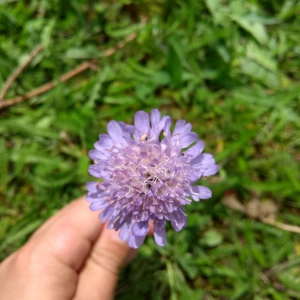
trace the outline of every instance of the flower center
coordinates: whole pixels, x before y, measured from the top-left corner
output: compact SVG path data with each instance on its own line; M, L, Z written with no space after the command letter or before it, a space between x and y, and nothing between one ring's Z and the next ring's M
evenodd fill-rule
M183 195L182 189L189 187L190 183L186 178L187 170L186 158L180 153L180 149L175 147L171 150L162 145L158 142L152 141L142 141L139 143L136 142L133 146L125 148L120 151L115 153L108 169L112 171L110 175L110 182L114 189L117 188L118 191L116 196L120 199L124 197L124 192L126 192L125 197L135 199L143 197L143 201L165 200L169 201L170 197L175 199Z

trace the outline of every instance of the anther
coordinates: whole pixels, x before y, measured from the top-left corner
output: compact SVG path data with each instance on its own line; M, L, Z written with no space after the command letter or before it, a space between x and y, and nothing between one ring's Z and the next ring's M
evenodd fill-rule
M147 133L143 134L140 138L140 141L144 141L147 140Z

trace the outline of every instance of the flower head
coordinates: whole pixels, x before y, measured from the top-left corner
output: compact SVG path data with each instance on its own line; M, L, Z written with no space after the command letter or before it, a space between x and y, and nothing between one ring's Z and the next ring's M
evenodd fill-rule
M103 179L103 182L89 182L86 186L88 191L87 201L91 202L90 210L102 210L99 216L103 222L109 221L107 227L119 231L120 238L128 243L131 247L136 248L142 244L149 230L149 222L153 223L155 241L160 246L164 246L166 242L166 235L165 226L167 219L177 232L187 225L187 216L185 212L185 205L190 204L192 200L207 199L211 197L211 191L205 186L193 185L199 178L213 175L219 170L211 154L203 153L204 143L198 139L197 133L191 132L192 125L183 120L178 120L172 134L170 130L172 119L168 116L161 117L159 110L153 109L150 115L143 111L139 111L135 114L134 125L129 125L122 122L110 121L107 126L108 135L104 134L99 135L100 140L94 144L95 149L90 151L89 155L94 162L89 168L89 172L92 176Z

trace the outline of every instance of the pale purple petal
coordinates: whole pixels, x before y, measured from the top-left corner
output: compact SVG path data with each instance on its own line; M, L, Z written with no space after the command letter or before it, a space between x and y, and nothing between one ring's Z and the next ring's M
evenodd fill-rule
M87 182L85 186L89 193L90 192L96 192L97 190L97 182Z
M108 205L110 203L106 201L96 201L98 202L94 202L90 204L90 208L92 211L96 211L101 209Z
M163 227L159 227L155 226L155 223L154 225L154 233L153 231L154 235L155 241L157 244L158 245L162 247L165 246L166 242L166 231L164 225Z
M136 236L130 235L128 239L128 243L130 247L135 248L135 249L142 245L145 239L145 236Z
M105 222L110 218L113 216L114 209L112 204L111 204L105 208L99 215L99 219L100 217L104 223Z
M98 165L90 165L88 170L89 174L95 177L100 178L101 178L100 175L100 171L97 166Z
M216 174L218 171L218 166L215 164L215 160L211 154L205 153L194 158L190 163L194 165L198 169L199 175L204 176L210 176Z
M147 134L149 130L150 125L149 122L149 114L143 111L138 111L135 115L134 120L134 124L137 129L143 134Z
M130 230L131 222L126 222L122 227L119 232L119 237L124 241L126 241L128 238L130 234Z
M135 236L143 236L147 235L147 234L149 230L149 225L148 221L143 221L145 222L136 222L132 229L132 234Z
M95 149L98 150L102 150L103 148L109 150L113 148L114 143L111 137L105 134L100 134L102 135L99 135L100 140L94 144Z
M102 192L100 191L96 193L88 193L88 195L86 197L86 201L90 202L103 201L107 198L108 198L106 192Z
M151 127L154 128L158 127L161 119L161 115L158 109L153 109L151 112Z
M186 225L186 220L179 220L181 221L173 220L175 221L171 221L171 224L172 226L175 230L177 232L181 231Z
M168 118L163 117L161 122L161 126L163 126L164 135L167 137L170 137L171 133L170 132L171 122L171 118L167 117Z
M107 131L109 135L112 139L114 141L124 146L125 146L128 144L124 137L123 136L123 132L121 126L117 123L119 122L114 121L110 121L107 126Z
M180 144L181 148L185 148L189 146L197 140L198 136L196 133L190 132L192 133L189 133L180 138Z
M218 165L214 164L213 165L209 165L206 170L203 171L203 175L207 177L210 176L215 175L218 171L219 170Z
M165 130L170 131L171 124L172 122L171 123L171 118L168 116L163 116L161 120L158 125L158 131L160 132L165 129Z
M184 155L188 155L192 158L194 158L199 155L200 155L204 148L204 142L202 141L197 141L195 145L189 148L189 149L184 152Z
M190 193L192 197L195 201L199 201L199 199L206 199L211 198L212 194L211 190L209 188L202 186L192 186L190 190Z
M104 152L101 152L97 150L90 150L88 154L91 159L95 161L101 160L109 157L109 154Z
M186 121L184 120L178 120L176 123L172 136L174 137L174 136L178 135L182 136L188 133L190 133L191 129L192 129L192 125L190 123L186 123Z
M135 133L136 129L135 126L126 124L127 123L122 122L118 122L120 126L122 129L124 138L125 138L128 143L130 143L131 139L131 136Z
M207 165L214 164L215 162L215 161L212 155L210 154L204 153L200 155L199 155L192 160L191 163L192 164L200 164L204 165L203 164Z
M175 231L179 232L183 228L186 226L187 222L187 217L185 213L179 208L177 208L179 209L168 216L172 226L175 230Z

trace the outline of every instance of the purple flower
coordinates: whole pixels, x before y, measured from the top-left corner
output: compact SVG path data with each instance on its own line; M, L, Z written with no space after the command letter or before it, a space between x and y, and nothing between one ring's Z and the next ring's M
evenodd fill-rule
M101 210L99 217L104 222L108 222L107 228L119 231L119 237L135 249L141 246L149 230L149 223L153 223L154 236L156 243L160 246L164 246L166 242L165 224L167 219L177 232L187 225L187 216L185 212L185 206L191 203L191 198L196 201L210 198L212 193L207 187L192 184L200 178L217 174L218 168L212 154L202 153L205 144L198 139L197 133L191 132L192 125L183 120L178 120L172 134L170 130L172 119L168 116L161 117L159 109L153 109L149 118L149 114L143 111L139 111L135 114L134 125L129 125L122 122L110 121L107 126L108 134L101 134L98 142L94 144L95 149L90 151L89 155L94 162L89 168L89 172L92 176L103 179L103 182L89 182L86 186L88 191L87 201L91 202L90 210Z

